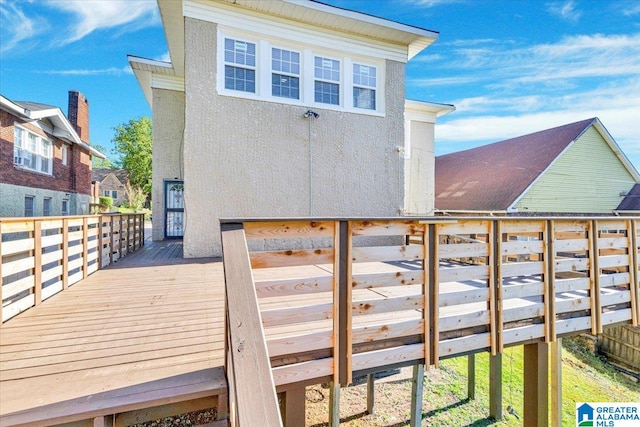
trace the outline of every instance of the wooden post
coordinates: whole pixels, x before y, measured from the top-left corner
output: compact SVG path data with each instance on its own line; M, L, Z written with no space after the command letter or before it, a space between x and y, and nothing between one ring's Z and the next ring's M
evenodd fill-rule
M468 367L468 400L475 400L475 353L467 355Z
M83 260L83 278L88 278L88 217L85 216L83 219L83 239L82 243L83 247L83 254L82 252Z
M62 238L63 236L62 249L63 254L62 256L62 260L63 274L62 272L63 289L68 289L69 285L69 233L69 228L68 219L64 217L63 221Z
M109 233L110 237L109 250L109 265L113 264L114 244L114 223L113 219L114 217L115 216L111 215L109 216L110 220Z
M3 297L2 294L2 280L3 282L2 275L3 256L2 253L2 222L0 219L0 323L3 321L4 317L2 311L3 311L2 306Z
M429 303L430 341L424 345L430 344L430 352L431 361L425 360L425 364L430 365L439 366L439 274L439 224L431 224L429 228L429 283L428 289L429 291L428 299Z
M545 343L524 344L524 405L523 425L533 427L543 427L548 426L548 350L549 345Z
M306 394L305 387L303 386L286 390L283 394L283 421L284 427L304 427L306 422L305 417L305 408Z
M366 410L368 414L375 414L375 379L374 374L367 374L367 408Z
M547 250L544 255L546 264L545 275L545 326L546 342L552 342L556 340L556 319L555 298L556 294L555 289L555 258L556 254L555 247L555 224L553 220L548 220L546 227L546 237L545 241L547 246Z
M413 367L412 389L410 423L410 427L420 427L422 419L423 384L424 376L424 364L418 364Z
M216 421L228 419L228 406L229 406L228 402L229 398L228 394L221 394L217 396L216 414L217 412Z
M34 227L33 235L34 243L34 283L35 305L39 305L42 301L42 232L41 227L42 225L40 220L34 220Z
M99 215L98 232L98 243L97 241L98 247L97 245L98 251L98 270L102 269L103 265L102 266L103 258L102 260L103 254L103 219L102 215Z
M638 294L639 289L638 288L638 243L636 231L636 220L630 220L628 223L629 251L630 259L630 266L629 270L630 274L630 291L631 299L632 321L632 325L636 326L640 326L640 312L639 308L640 304L640 298Z
M340 384L332 382L329 385L330 389L329 404L329 427L339 427L340 421Z
M562 339L559 338L551 343L551 363L550 367L551 371L551 425L554 427L562 427Z
M490 270L490 289L493 284L493 292L489 291L491 312L490 320L492 321L492 332L491 355L493 356L504 351L503 332L503 317L502 262L501 250L502 242L502 235L501 222L495 219L492 223L489 235L493 242L489 249L491 253L490 260L493 264Z
M490 417L499 421L503 417L502 400L502 353L498 353L495 355L490 356L490 404L489 402L490 410Z
M339 350L338 358L339 368L340 386L346 386L352 382L352 370L351 366L352 358L352 342L351 338L352 326L351 320L352 316L351 293L351 246L352 242L351 233L351 227L349 221L340 221L339 226L339 276L338 280L339 290L339 306L338 304L339 327L338 334L339 342L338 346Z

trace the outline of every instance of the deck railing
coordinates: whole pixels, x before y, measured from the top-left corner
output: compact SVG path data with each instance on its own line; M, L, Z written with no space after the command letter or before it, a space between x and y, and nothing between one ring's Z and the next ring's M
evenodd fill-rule
M234 260L224 265L226 305L234 308L226 311L225 326L226 339L225 368L229 390L230 421L233 426L282 426L281 418L265 341L251 269L244 232L240 227L223 227L222 238L223 252L225 259Z
M246 233L256 296L276 386L332 381L346 386L354 376L414 363L436 365L441 358L486 351L496 354L508 346L538 342L554 342L557 338L586 331L596 333L613 324L640 324L640 290L638 264L639 224L634 218L422 218L424 219L223 221L225 228L235 224ZM225 270L248 255L224 253ZM240 307L229 301L228 314Z
M2 303L2 322L7 320L64 290L96 271L141 247L144 243L144 214L118 214L111 215L73 216L29 218L0 218L0 275L1 279L0 296Z

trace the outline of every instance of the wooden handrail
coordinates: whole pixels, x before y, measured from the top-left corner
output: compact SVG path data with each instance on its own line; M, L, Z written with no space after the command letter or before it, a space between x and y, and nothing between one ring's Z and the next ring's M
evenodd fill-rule
M261 319L251 268L245 234L241 226L227 224L222 227L222 246L224 259L233 260L224 264L226 299L226 371L229 387L231 424L245 427L282 426L278 402Z
M85 215L84 216L14 217L0 218L0 278L4 284L0 292L3 303L1 316L3 322L11 318L70 286L114 261L112 244L114 232L112 215ZM136 239L135 227L142 228L144 223L143 214L125 214L126 222L133 224L134 231L123 236L128 240L123 244L133 250L142 246L143 242L134 245L132 239ZM110 224L108 233L103 233L103 223ZM137 237L144 240L144 233L141 229ZM102 251L105 247L109 248L109 254ZM124 215L117 215L121 220Z

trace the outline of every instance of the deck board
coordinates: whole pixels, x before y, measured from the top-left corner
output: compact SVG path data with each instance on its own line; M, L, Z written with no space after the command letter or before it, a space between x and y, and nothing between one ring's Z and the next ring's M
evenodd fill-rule
M226 391L223 369L224 335L224 285L222 264L213 259L183 260L181 241L147 242L144 247L105 269L97 272L47 301L21 314L0 326L0 424L30 423L42 418L54 416L61 420L74 412L79 418L164 404L181 400L217 395Z

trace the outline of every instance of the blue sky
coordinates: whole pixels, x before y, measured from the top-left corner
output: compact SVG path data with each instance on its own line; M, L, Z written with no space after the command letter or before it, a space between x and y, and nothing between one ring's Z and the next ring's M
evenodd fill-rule
M436 154L443 154L596 116L601 120L636 168L640 165L640 1L546 0L323 0L329 4L367 13L440 32L439 40L412 60L407 66L407 99L455 104L457 111L441 118L436 128ZM111 149L115 126L151 112L127 63L127 54L167 61L167 49L156 4L154 0L66 0L0 0L0 93L12 100L27 100L59 106L66 115L68 89L80 90L90 100L91 142Z

